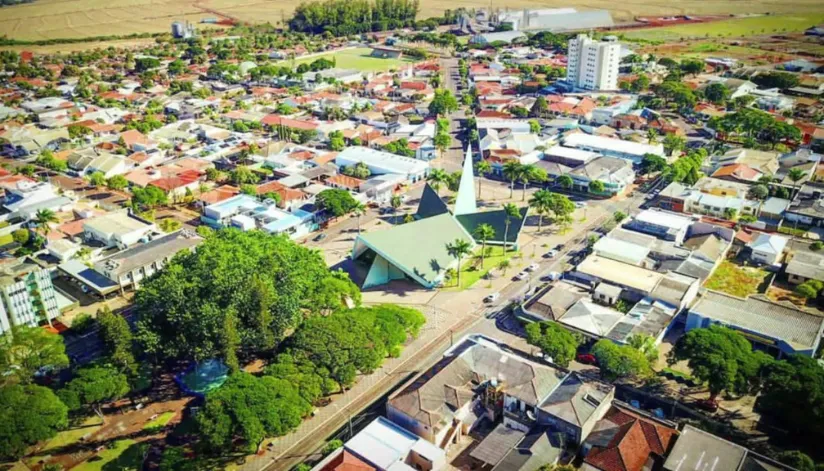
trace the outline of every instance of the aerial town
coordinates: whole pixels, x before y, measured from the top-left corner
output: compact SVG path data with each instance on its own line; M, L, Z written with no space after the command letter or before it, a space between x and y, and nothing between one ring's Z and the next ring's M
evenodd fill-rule
M711 1L704 8L622 10L611 4L433 5L415 0L312 0L268 12L212 2L182 3L200 14L182 13L163 2L121 7L136 20L100 20L96 7L115 18L117 10L78 0L8 0L0 12L0 471L824 471L824 79L824 5L794 0L783 6Z

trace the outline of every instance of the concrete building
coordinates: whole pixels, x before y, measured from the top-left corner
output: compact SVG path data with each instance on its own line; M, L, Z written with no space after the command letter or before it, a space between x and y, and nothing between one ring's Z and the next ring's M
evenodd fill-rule
M60 314L56 293L49 272L38 267L21 273L5 274L0 276L0 326L0 335L8 331L14 326L36 326L42 323L50 322Z
M353 471L357 469L366 471L370 469L380 471L437 471L446 467L446 455L444 450L389 421L382 417L378 417L336 451L332 453L315 466L311 471ZM351 463L352 459L346 454L367 465L354 467ZM348 457L350 466L341 466L341 462L346 463Z
M493 468L507 458L511 451L518 452L528 436L537 435L544 439L565 435L567 443L580 444L609 409L614 395L614 386L585 378L575 372L567 372L505 352L496 342L481 336L470 336L448 351L438 363L411 380L388 398L387 417L397 424L447 451L478 424L486 419L499 425L471 452L471 457ZM562 451L557 441L551 441L541 451L542 464L555 463Z
M335 164L340 168L364 162L373 175L396 174L404 175L409 182L413 183L425 178L428 173L430 165L426 162L361 146L349 146L335 157Z
M664 151L663 144L646 144L612 138L581 133L573 133L564 138L563 145L581 150L599 153L606 156L620 158L628 160L634 164L640 164L645 154L652 154L664 157Z
M800 354L812 357L817 350L824 327L824 318L783 304L779 304L758 296L751 296L743 299L722 293L708 290L699 296L697 301L689 310L686 322L686 331L698 328L704 328L714 324L721 325L736 330L750 340L755 349L762 350L778 357L789 354Z
M83 225L84 239L88 241L96 241L110 247L126 248L136 244L156 230L155 224L132 215L126 209L89 219Z
M244 194L240 194L233 197L206 207L200 221L214 228L234 227L246 231L258 229L273 234L285 233L293 239L307 235L314 230L316 226L313 214L299 209L288 212L278 208L275 202L271 201L262 202L252 196Z
M621 48L620 43L608 41L597 41L584 34L580 34L575 38L569 41L568 52L567 81L576 88L588 90L618 90L618 78Z

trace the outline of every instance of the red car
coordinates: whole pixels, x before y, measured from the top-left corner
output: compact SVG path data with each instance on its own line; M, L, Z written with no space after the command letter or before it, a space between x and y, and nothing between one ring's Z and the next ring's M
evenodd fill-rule
M576 360L580 363L591 365L597 365L597 359L592 354L588 353L582 353L584 354L579 354L576 356Z

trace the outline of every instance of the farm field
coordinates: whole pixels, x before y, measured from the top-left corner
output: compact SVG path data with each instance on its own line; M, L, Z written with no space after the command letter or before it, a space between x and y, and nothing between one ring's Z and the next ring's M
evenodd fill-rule
M0 8L0 35L22 40L38 40L64 38L77 38L110 35L125 35L135 33L159 33L168 31L173 20L187 20L195 23L204 18L232 18L242 22L276 24L288 17L301 0L112 0L104 2L97 0L36 0L32 3ZM582 9L610 9L616 21L626 22L638 15L648 16L685 14L704 15L745 13L739 10L733 11L728 0L687 0L676 2L664 0L632 0L618 4L605 0L592 0L587 2L563 0L494 0L490 6L511 9L540 7L544 8L576 6ZM756 1L746 2L746 13L795 13L796 25L820 22L824 11L824 4L818 0L791 0L779 2ZM440 15L444 9L488 7L491 3L484 0L453 0L449 2L422 0L419 18ZM758 24L758 18L749 30L767 28ZM709 25L691 25L705 30ZM650 30L633 34L651 34ZM679 34L707 34L703 33L674 33Z
M344 69L355 69L363 71L384 71L412 63L415 61L404 59L387 59L370 57L371 49L367 48L354 48L331 53L320 54L295 60L293 65L298 65L302 63L310 63L321 58L332 59L333 56L336 61L336 67ZM280 61L279 64L286 65L291 64L291 61Z
M786 15L739 18L704 23L679 25L667 27L630 30L623 32L623 37L630 39L652 40L669 42L682 40L686 38L719 37L744 37L783 32L798 32L824 21L824 13L811 13L802 15Z
M79 42L73 43L63 43L44 45L32 45L0 46L0 50L29 51L38 54L50 54L67 53L99 49L104 49L109 47L120 48L140 48L155 43L155 38L137 38L133 39L104 41Z

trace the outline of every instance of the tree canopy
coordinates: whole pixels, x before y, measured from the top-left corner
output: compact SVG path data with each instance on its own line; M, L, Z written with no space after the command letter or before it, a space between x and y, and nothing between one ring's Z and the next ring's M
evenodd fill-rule
M222 386L207 395L204 405L196 416L196 423L204 444L211 452L218 453L235 448L235 439L241 439L245 442L247 451L254 451L267 436L279 436L287 433L299 425L304 417L312 410L312 405L300 397L296 387L288 381L270 376L257 377L244 372L236 372L230 376Z
M819 441L824 434L820 426L824 420L824 371L814 358L800 355L791 355L784 361L771 362L764 368L762 392L757 403L757 409L775 419L794 436L809 436Z
M28 447L40 441L51 438L61 429L65 428L68 424L68 409L50 389L35 385L24 385L14 384L0 388L0 452L0 461L12 460L21 457Z
M69 409L75 410L88 406L103 419L101 408L103 403L121 398L130 390L127 377L111 365L93 366L82 368L76 372L74 377L64 388L59 391L59 396Z
M693 329L680 338L669 354L668 362L673 363L678 361L687 360L693 376L708 383L712 400L724 390L734 394L741 394L749 392L758 385L759 373L764 366L770 363L771 358L763 352L753 351L750 342L739 333L729 328L714 325L706 328Z
M321 208L327 211L335 217L339 217L349 213L357 206L357 202L348 190L341 189L328 189L319 193L316 198L316 204Z
M649 359L644 352L630 345L619 345L608 339L601 339L592 347L592 353L597 360L601 373L605 379L612 381L624 378L641 378L649 376L652 372Z
M565 367L574 359L578 346L582 340L579 336L565 329L558 324L553 322L541 322L537 323L530 323L526 327L527 342L541 349L544 354L552 358L552 362Z
M9 335L0 336L0 371L9 372L3 376L3 382L16 381L25 384L31 382L35 372L44 367L52 367L57 368L68 366L69 360L65 353L65 346L61 336L47 331L39 327L15 326Z
M158 275L146 282L136 296L136 304L140 317L137 323L136 339L144 351L158 360L173 358L187 358L200 360L219 356L231 365L236 365L236 355L243 352L255 353L272 349L288 331L297 327L306 315L339 309L347 296L360 303L359 291L344 272L329 272L320 253L296 244L284 236L273 236L258 231L246 232L226 228L217 232L198 247L196 252L179 254Z

